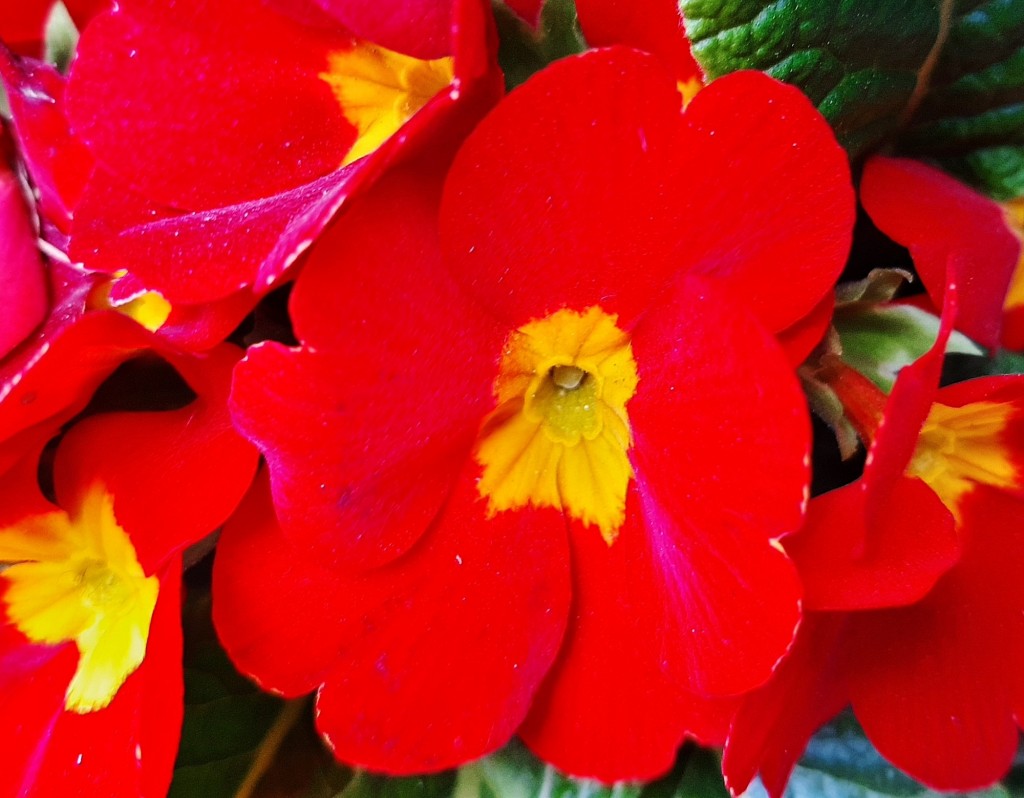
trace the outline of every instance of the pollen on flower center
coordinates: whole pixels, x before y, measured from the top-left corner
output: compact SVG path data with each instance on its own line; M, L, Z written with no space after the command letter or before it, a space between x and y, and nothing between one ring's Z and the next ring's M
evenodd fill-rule
M58 511L29 518L18 526L0 530L0 561L11 563L1 574L8 585L3 597L7 617L31 642L52 645L75 641L80 659L65 696L65 708L81 714L107 707L127 677L138 668L144 658L152 614L158 594L158 578L146 576L137 559L133 544L114 518L112 497L98 484L86 494L78 510L71 515Z
M346 118L356 128L357 138L341 165L346 165L373 152L399 129L436 95L452 82L454 75L453 59L449 57L431 60L422 60L364 42L356 42L352 48L333 52L328 57L328 69L318 75L330 86Z
M482 426L476 456L484 468L478 487L493 513L525 506L556 507L587 524L596 525L605 539L612 543L624 519L626 490L633 473L627 453L632 441L626 406L637 390L638 376L628 336L616 326L617 318L593 306L582 313L566 309L527 324L512 333L507 340L495 385L497 407Z
M1014 488L1020 479L1009 449L1003 439L1003 434L1012 412L1012 406L991 402L977 402L958 407L934 404L923 427L906 473L924 480L957 518L960 500L977 485L982 484L1000 488Z

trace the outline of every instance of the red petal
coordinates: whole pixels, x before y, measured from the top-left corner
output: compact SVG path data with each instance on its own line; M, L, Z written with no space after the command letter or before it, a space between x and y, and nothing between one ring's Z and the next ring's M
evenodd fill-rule
M342 761L394 774L444 769L482 755L505 743L519 725L561 642L569 600L568 558L563 518L553 510L504 512L490 519L475 487L476 464L470 464L450 502L426 537L404 557L385 567L347 578L289 550L272 525L264 497L243 514L254 522L257 513L264 513L254 532L239 523L226 530L215 569L215 618L226 647L242 668L269 686L295 690L321 675L328 659L334 659L317 701L318 727ZM291 577L284 592L268 591L260 574L278 581L282 570Z
M14 129L21 153L34 186L38 192L40 210L45 219L67 234L72 212L80 198L93 164L92 156L70 131L64 108L64 78L52 66L26 58L13 59L0 47L0 76L7 87Z
M0 794L15 796L31 795L32 784L43 766L49 738L63 710L67 686L75 670L78 654L73 644L58 646L34 645L4 617L0 616L0 738L0 746L4 752L5 766L0 769ZM7 584L0 575L0 611L4 606L3 597Z
M442 241L456 274L487 306L515 325L570 304L598 304L620 316L620 325L630 326L668 276L680 270L713 274L744 294L771 329L781 329L808 313L833 285L846 257L853 220L853 199L846 158L824 121L800 92L754 72L728 76L701 92L681 118L674 78L654 59L630 50L612 48L557 62L512 93L469 137L452 168L442 209Z
M60 442L55 463L56 492L61 506L72 506L76 494L87 490L98 479L113 497L116 519L129 535L145 572L154 573L173 553L214 531L232 512L250 484L257 462L257 452L232 428L225 405L230 373L239 353L235 347L226 344L182 368L188 361L181 357L177 365L199 397L181 410L101 414L77 423Z
M795 369L802 364L824 337L831 323L835 305L835 295L829 292L806 316L778 333L777 339L787 355L790 365Z
M47 284L41 256L36 243L37 236L21 188L13 172L0 159L0 307L5 308L0 318L0 357L4 357L21 342L45 319L48 308ZM3 130L0 126L0 145L4 143Z
M596 304L619 315L623 327L648 305L652 292L678 264L666 257L678 239L679 209L667 172L678 129L680 101L670 74L653 58L621 49L591 53L552 64L510 95L479 125L458 154L447 183L441 218L442 241L451 266L468 288L513 328L554 311L569 302L580 308Z
M90 268L116 272L129 262L132 272L146 285L160 291L171 303L195 304L221 299L249 285L261 290L278 281L365 176L365 159L312 182L272 196L202 212L180 212L154 204L141 195L127 190L116 176L102 168L96 170L82 198L72 231L70 253L73 258L87 262Z
M174 207L198 210L253 200L289 190L336 170L356 135L327 83L317 75L327 69L327 52L349 46L352 38L342 29L331 34L302 26L260 4L231 0L210 3L190 0L169 6L162 3L122 2L112 11L94 19L80 38L68 88L68 109L73 128L102 164L152 201Z
M783 352L752 315L709 281L684 275L636 327L632 340L640 381L637 394L627 407L636 440L632 453L635 465L656 488L662 501L671 502L676 517L718 525L740 521L765 540L795 531L802 522L807 489L810 424L803 395ZM752 476L749 463L758 464Z
M451 54L452 0L316 0L316 2L358 36L393 50L424 59L432 59ZM479 2L479 0L464 0L464 2Z
M956 281L963 299L956 327L988 348L998 347L1003 305L1009 281L1021 251L1021 243L1008 226L1004 212L1000 206L932 167L912 160L875 157L866 164L861 186L861 201L874 222L884 233L909 249L921 279L936 305L941 307L948 281Z
M932 489L918 479L899 478L887 494L885 507L879 507L871 523L867 522L864 483L859 481L812 499L804 529L785 540L785 547L800 571L805 591L805 607L814 610L852 610L904 605L918 601L932 589L939 577L958 562L961 550L952 515Z
M702 74L692 55L677 3L673 0L582 0L577 0L576 6L581 28L588 44L594 48L622 44L654 54L670 66L677 80L684 81L693 78L703 81Z
M845 616L813 613L805 616L792 648L767 684L745 697L733 721L723 758L723 772L731 794L741 795L758 772L769 797L782 798L789 776L814 732L848 704L846 685L841 672L841 636Z
M164 798L169 787L179 739L183 710L182 652L179 597L180 561L174 560L161 575L160 593L151 624L145 659L136 671L130 675L107 708L89 713L61 712L48 737L45 758L26 798L49 798L56 795L72 795L83 798L107 798L113 794L133 795L142 798Z
M715 744L736 706L731 700L701 698L685 688L718 665L715 648L735 646L735 655L754 642L727 618L726 597L718 588L732 589L736 584L712 584L713 559L667 520L646 493L646 485L633 483L627 497L626 522L610 547L594 528L573 527L573 614L562 652L521 731L525 741L542 759L568 773L608 781L655 778L670 768L680 744L687 733ZM796 596L781 614L791 637L796 621ZM763 573L775 579L782 556L773 550ZM784 568L778 596L796 589L793 575ZM773 661L782 655L787 639L774 654ZM726 557L734 552L717 551Z
M362 567L383 562L402 553L423 532L440 507L469 452L482 419L493 406L492 386L506 332L485 317L446 276L437 253L435 192L412 177L401 175L382 185L327 233L312 254L292 296L295 331L306 347L290 351L274 344L253 348L237 370L232 401L235 422L265 451L271 471L277 510L288 535L304 546L312 546L340 567ZM360 264L358 269L338 267L342 264Z
M52 437L62 424L84 408L93 391L118 365L140 350L152 347L157 339L129 318L115 312L85 313L85 302L93 283L92 279L71 267L51 261L49 265L50 290L55 294L48 320L0 366L0 442L33 429L45 438Z

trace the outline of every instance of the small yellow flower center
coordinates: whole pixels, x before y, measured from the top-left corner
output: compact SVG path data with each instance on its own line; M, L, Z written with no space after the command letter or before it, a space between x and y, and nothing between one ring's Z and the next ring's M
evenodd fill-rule
M152 614L158 594L158 579L146 576L138 562L133 545L114 517L112 497L98 484L87 493L72 516L60 511L24 519L19 525L0 530L0 562L9 563L0 576L9 583L4 598L7 618L33 643L53 645L75 641L80 659L65 696L65 709L83 714L107 706L127 677L138 668L144 658Z
M328 55L328 69L318 75L330 86L349 122L356 128L357 138L341 165L346 165L373 152L396 132L416 113L441 91L452 83L454 76L453 60L449 57L432 60L421 60L364 42L357 42L352 48L333 52Z
M512 333L506 343L494 389L498 405L482 426L476 456L484 469L478 487L492 514L529 505L558 508L587 524L596 525L607 542L613 542L624 520L626 492L633 472L627 453L633 441L625 405L636 392L638 378L629 338L616 324L618 318L593 307L581 313L566 309L527 324Z
M151 332L159 330L167 320L172 309L170 303L157 291L145 291L124 300L115 302L111 297L112 291L117 282L125 277L127 273L124 269L101 281L91 289L87 301L87 307L91 310L115 310L132 319Z
M959 521L959 502L978 484L1007 489L1016 488L1021 480L1003 434L1013 410L1010 405L988 402L977 402L958 407L934 404L923 427L906 474L923 479L935 492Z

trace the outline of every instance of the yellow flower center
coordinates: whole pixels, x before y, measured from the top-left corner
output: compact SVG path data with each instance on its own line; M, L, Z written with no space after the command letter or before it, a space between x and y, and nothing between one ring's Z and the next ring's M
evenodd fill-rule
M157 291L145 291L122 301L114 301L111 297L112 291L117 282L127 275L127 270L121 270L98 282L91 290L87 300L87 307L91 310L115 310L132 319L151 332L159 330L167 320L172 309L170 303Z
M482 426L476 455L484 470L477 488L488 501L490 514L526 506L558 508L586 524L596 525L607 542L612 544L624 520L626 491L633 472L627 453L633 441L625 404L635 395L638 378L629 338L616 324L618 318L593 307L581 313L565 309L520 327L507 339L494 388L498 405Z
M999 488L1016 488L1019 482L1017 468L1002 435L1012 413L1012 406L990 402L978 402L958 407L934 404L923 427L906 473L910 476L919 477L931 487L959 521L959 502L979 483Z
M328 55L328 70L318 74L330 87L349 122L356 128L357 138L341 165L346 165L373 152L437 94L452 83L454 75L453 60L449 57L432 60L422 60L359 41L350 49L335 51Z
M73 515L58 511L25 519L18 525L0 530L0 562L9 563L0 576L9 583L4 599L8 619L33 643L55 645L74 640L80 659L65 696L65 709L83 714L107 706L127 677L138 668L144 658L152 614L158 594L158 579L143 572L130 539L117 523L113 510L113 498L98 484L87 493Z

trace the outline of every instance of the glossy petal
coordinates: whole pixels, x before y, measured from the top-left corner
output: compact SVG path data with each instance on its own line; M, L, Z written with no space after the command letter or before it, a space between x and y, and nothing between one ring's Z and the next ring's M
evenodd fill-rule
M146 656L143 662L121 687L111 704L103 710L82 714L64 711L59 714L45 742L45 753L41 766L32 779L26 798L41 798L68 793L85 798L106 798L116 791L145 798L163 798L169 786L181 727L184 700L181 661L180 601L179 597L180 561L171 560L161 580L160 595L151 624Z
M0 77L7 88L12 118L12 127L28 172L39 197L39 208L45 222L53 223L64 234L68 233L72 212L80 198L86 181L93 167L93 158L70 131L65 112L64 96L65 80L52 66L27 58L13 58L0 46Z
M485 305L515 326L558 309L568 301L580 307L596 304L620 316L620 325L629 328L667 279L678 270L714 275L743 295L772 330L784 328L808 312L831 287L845 260L854 213L846 159L825 123L799 91L752 72L728 77L701 92L682 117L674 79L654 57L613 47L557 62L520 87L479 126L459 153L446 186L441 221L443 247L455 274ZM776 275L783 267L790 277L780 286Z
M438 58L451 53L452 0L346 0L316 0L316 2L361 38L376 42L389 49L424 59ZM478 0L463 0L463 2L478 2Z
M494 750L508 740L528 710L532 697L555 655L565 626L569 599L568 557L563 518L553 510L502 513L486 522L486 534L465 535L465 530L485 528L486 503L478 497L473 476L479 468L472 463L428 534L406 555L385 567L350 576L312 564L305 556L289 550L265 512L266 498L253 498L262 514L254 529L240 522L226 529L215 572L215 616L219 633L238 664L266 686L300 690L334 659L317 699L317 726L340 760L391 773L412 773L443 769ZM279 559L302 575L284 593L266 591L258 574L277 580ZM250 504L242 515L256 521Z
M0 322L0 359L26 338L45 318L48 308L47 286L42 259L36 243L37 237L21 187L14 174L0 160L0 304L4 309ZM0 126L0 146L4 143L3 130Z
M671 503L674 517L715 526L737 521L760 530L764 540L794 532L802 523L808 478L809 420L801 391L783 352L746 308L737 303L712 281L683 275L654 307L634 331L633 347L640 375L640 387L628 410L636 439L631 457L662 500ZM757 479L750 479L749 463L757 463Z
M1021 712L1024 693L1020 667L1024 661L1024 597L1019 576L1024 563L1024 540L1020 523L1022 508L1020 500L981 488L965 504L962 526L968 542L963 559L924 600L908 608L856 615L852 622L848 677L854 709L866 732L882 754L922 782L937 789L970 790L991 784L1007 771L1017 747L1018 734L1014 719Z
M0 771L0 791L7 795L31 795L32 784L43 767L46 758L47 742L63 710L65 692L76 666L78 655L74 645L52 646L33 645L5 619L0 628L0 717L0 739L7 763ZM0 578L0 601L7 584Z
M572 618L563 649L520 733L530 748L545 761L568 773L612 781L623 779L652 779L669 769L686 734L716 745L736 706L730 699L710 699L688 692L685 684L714 664L715 634L730 635L729 609L713 603L723 598L715 589L736 587L727 578L715 585L713 556L696 541L697 530L676 528L651 498L641 496L647 486L634 484L627 498L626 523L610 547L595 529L574 525L572 532L573 599ZM772 549L773 556L743 558L773 574L783 558ZM794 594L788 619L790 636L796 623ZM717 627L707 621L721 609L724 623ZM791 572L781 592L797 589ZM719 548L716 554L726 557L736 553ZM714 596L701 594L709 585Z
M46 322L8 358L0 365L0 441L6 441L36 427L45 438L51 437L62 424L84 408L93 391L118 365L139 351L154 346L156 339L132 320L116 312L85 313L86 300L93 285L92 279L75 269L58 263L49 263L50 289L53 293L52 307Z
M225 405L231 370L240 352L229 344L195 361L191 370L181 368L187 361L179 361L179 369L200 397L181 410L100 414L77 423L60 442L55 465L55 479L58 502L63 506L71 506L98 479L114 497L114 508L119 524L129 532L140 562L146 572L152 575L171 555L215 530L231 513L249 486L257 464L256 450L232 428Z
M423 532L440 507L469 452L482 419L493 405L492 384L505 334L466 299L443 273L435 241L436 183L404 174L380 186L326 235L315 250L295 288L292 304L296 333L305 346L294 350L271 344L253 349L237 370L231 405L235 422L265 450L271 472L277 510L287 534L344 568L378 564L403 552ZM359 269L338 269L344 263L359 264Z
M581 29L588 44L593 47L625 45L654 54L670 66L677 81L702 80L702 74L692 55L677 3L671 0L577 0L576 6Z
M920 480L901 478L893 485L884 508L879 508L873 524L867 522L866 495L863 482L859 481L812 499L805 525L799 533L786 540L785 547L800 571L805 591L805 607L814 610L850 610L905 605L921 600L941 576L958 562L962 545L955 530L953 516L934 492Z
M68 108L73 128L103 165L151 200L172 207L201 210L255 200L322 177L338 168L355 135L326 82L317 76L327 68L327 52L347 47L351 40L343 29L332 33L304 27L260 4L229 0L213 3L191 0L170 6L138 0L120 3L116 9L93 20L81 38L68 88Z
M876 225L886 234L909 249L921 279L936 305L943 306L946 285L951 280L957 283L963 300L956 327L988 348L996 347L999 341L1003 303L1011 275L1021 252L1021 243L1010 229L1001 206L932 167L913 160L875 157L866 164L861 187L861 200Z
M842 640L844 616L810 612L804 618L791 650L765 685L744 697L733 721L725 748L722 765L726 783L733 795L742 794L758 773L770 798L782 798L789 776L814 732L846 706L849 699L842 671Z

